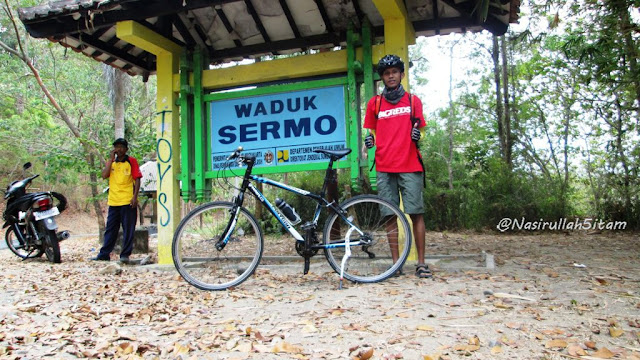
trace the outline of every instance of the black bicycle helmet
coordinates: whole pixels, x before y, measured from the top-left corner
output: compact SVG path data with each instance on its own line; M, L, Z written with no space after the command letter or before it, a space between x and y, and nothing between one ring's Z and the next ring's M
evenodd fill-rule
M404 72L404 64L402 60L398 56L389 54L380 59L377 66L378 75L382 76L382 75L386 69L394 67L399 69L402 72Z

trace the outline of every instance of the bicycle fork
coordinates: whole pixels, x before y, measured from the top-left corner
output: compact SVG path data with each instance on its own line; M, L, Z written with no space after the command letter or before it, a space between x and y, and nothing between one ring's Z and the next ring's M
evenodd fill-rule
M228 242L231 235L236 226L239 212L242 206L236 204L233 208L229 210L232 218L230 220L219 239L217 241L215 247L218 251L222 251Z

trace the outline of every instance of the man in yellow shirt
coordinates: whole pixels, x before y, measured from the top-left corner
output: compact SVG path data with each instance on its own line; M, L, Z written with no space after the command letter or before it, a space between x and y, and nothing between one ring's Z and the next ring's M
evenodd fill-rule
M109 261L111 253L116 244L120 225L123 229L123 242L119 261L127 264L133 249L133 238L137 217L137 199L140 187L140 180L142 176L136 159L126 154L128 150L128 143L124 138L119 138L113 142L113 148L102 172L103 179L109 178L109 188L108 203L109 207L103 245L98 255L93 260Z

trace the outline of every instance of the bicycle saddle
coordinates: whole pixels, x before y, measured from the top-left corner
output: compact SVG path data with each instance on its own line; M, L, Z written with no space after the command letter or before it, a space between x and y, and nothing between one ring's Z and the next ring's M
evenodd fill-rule
M317 153L321 153L331 157L333 160L337 160L351 153L352 149L348 148L344 148L346 149L333 150L317 149L312 150Z

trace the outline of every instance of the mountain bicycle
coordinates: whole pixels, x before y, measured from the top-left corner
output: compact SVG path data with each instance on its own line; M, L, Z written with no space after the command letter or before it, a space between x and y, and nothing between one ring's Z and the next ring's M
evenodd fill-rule
M191 285L204 290L221 290L236 287L252 275L261 261L264 245L264 235L257 219L243 205L247 192L255 197L294 239L296 252L304 258L304 275L309 272L310 259L322 249L329 264L340 276L340 289L344 278L356 283L375 283L400 273L410 251L412 236L410 226L403 212L394 204L376 195L358 195L338 204L325 198L328 185L332 178L333 163L350 153L352 149L328 150L315 148L314 153L324 154L329 160L321 193L318 194L263 177L251 174L256 160L254 156L243 155L240 147L228 157L225 168L230 169L234 163L247 167L240 186L231 202L215 201L196 207L180 222L172 240L172 256L175 267L181 276ZM316 203L312 219L304 222L285 205L284 211L270 201L254 186L255 182L273 186L309 199ZM318 236L318 221L323 208L329 212L320 239Z

